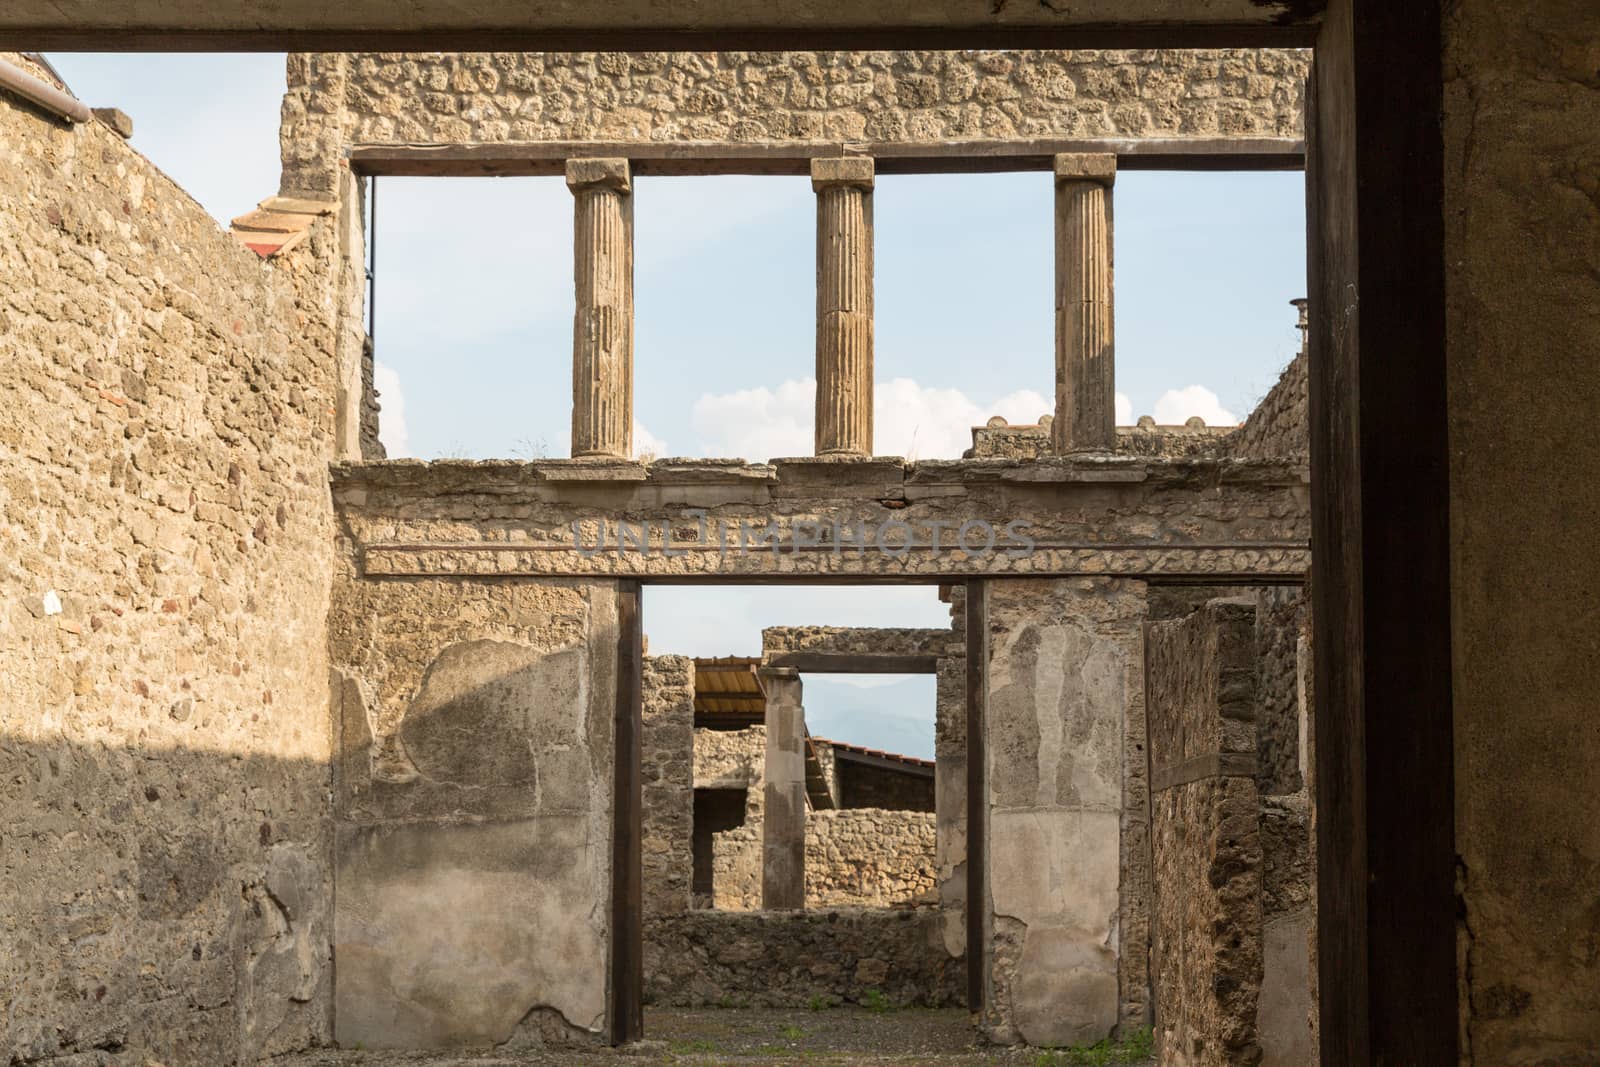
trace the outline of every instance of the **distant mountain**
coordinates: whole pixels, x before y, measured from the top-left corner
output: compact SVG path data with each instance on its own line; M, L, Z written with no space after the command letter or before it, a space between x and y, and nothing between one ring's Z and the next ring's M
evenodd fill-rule
M807 724L811 734L839 741L925 759L934 759L935 725L935 679L931 676L904 676L884 684L863 687L829 676L805 675L803 693Z

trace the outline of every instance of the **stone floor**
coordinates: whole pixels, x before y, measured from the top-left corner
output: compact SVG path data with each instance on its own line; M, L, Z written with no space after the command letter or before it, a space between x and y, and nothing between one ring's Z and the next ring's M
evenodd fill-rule
M1153 1067L1154 1060L1120 1058L1100 1051L1064 1052L979 1048L968 1014L963 1010L906 1009L879 1012L844 1008L819 1011L742 1009L647 1010L646 1041L629 1049L555 1050L512 1053L493 1051L470 1054L387 1053L354 1051L314 1052L273 1060L272 1067L552 1067L569 1064L676 1064L693 1067L734 1064L758 1064L764 1067L798 1067L817 1064L882 1064L966 1067L980 1065L1028 1065L1032 1067L1119 1064Z

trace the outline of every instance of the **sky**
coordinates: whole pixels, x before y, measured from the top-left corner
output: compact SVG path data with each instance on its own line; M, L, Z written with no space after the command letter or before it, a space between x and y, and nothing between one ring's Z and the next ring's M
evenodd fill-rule
M569 446L572 296L572 200L559 178L383 178L378 183L375 353L381 436L392 456L488 458L565 456ZM767 458L810 454L814 389L814 197L805 177L636 178L635 185L635 445L642 455ZM996 414L1029 424L1053 407L1053 186L1048 173L879 177L875 193L875 452L912 458L955 458L971 444L971 429ZM1149 414L1165 424L1198 415L1214 426L1239 421L1266 394L1299 344L1291 300L1306 292L1303 175L1124 172L1117 177L1114 204L1118 422ZM87 105L119 107L134 119L133 144L223 223L278 191L278 111L286 79L282 55L50 54L52 63ZM647 590L644 615L653 653L757 655L762 625L945 626L949 616L931 588L660 587ZM813 678L805 683L812 731L868 746L932 756L932 679Z

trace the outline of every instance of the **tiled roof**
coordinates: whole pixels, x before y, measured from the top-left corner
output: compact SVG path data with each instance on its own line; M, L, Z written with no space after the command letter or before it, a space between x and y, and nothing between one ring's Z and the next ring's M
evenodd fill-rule
M232 220L231 231L234 237L264 259L287 251L303 240L318 217L331 215L338 209L336 203L274 196L260 202L257 209Z
M816 743L828 745L837 751L842 751L902 764L919 769L932 769L935 765L935 761L884 751L832 740L822 737L815 736L811 739Z

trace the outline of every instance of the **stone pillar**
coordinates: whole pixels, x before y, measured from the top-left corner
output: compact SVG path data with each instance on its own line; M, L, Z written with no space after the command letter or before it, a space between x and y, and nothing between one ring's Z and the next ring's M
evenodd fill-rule
M1129 743L1128 720L1143 721L1145 583L1135 580L1083 577L1050 579L991 579L984 582L987 631L984 708L987 797L987 900L969 900L969 906L989 908L983 1031L997 1043L1043 1046L1094 1044L1120 1023L1142 1024L1147 978L1144 935L1147 901L1128 900L1129 885L1148 884L1148 855L1129 848L1147 840L1130 828L1145 819L1145 753Z
M805 735L801 680L795 668L762 668L760 678L766 697L765 725L766 729L762 883L762 905L764 909L803 909L805 902L805 830L806 808L804 746Z
M576 299L573 338L573 403L571 456L629 458L632 454L633 391L633 276L631 169L627 159L573 159L566 162L566 180L575 198L574 250Z
M812 183L817 196L817 293L815 454L871 456L873 447L873 348L874 330L872 196L875 168L873 159L864 157L831 157L812 160Z
M1110 451L1115 447L1112 202L1111 193L1116 171L1116 156L1109 154L1063 154L1055 156L1056 204L1056 411L1051 430L1054 452Z

